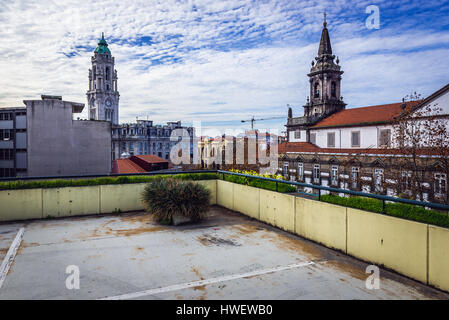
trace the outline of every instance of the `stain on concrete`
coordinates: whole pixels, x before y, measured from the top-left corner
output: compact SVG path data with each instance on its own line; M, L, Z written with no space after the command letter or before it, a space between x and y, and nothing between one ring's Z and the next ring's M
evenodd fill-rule
M238 243L233 240L229 239L226 239L206 234L204 234L197 237L198 241L202 244L206 246L216 245L219 246L239 246L242 245Z

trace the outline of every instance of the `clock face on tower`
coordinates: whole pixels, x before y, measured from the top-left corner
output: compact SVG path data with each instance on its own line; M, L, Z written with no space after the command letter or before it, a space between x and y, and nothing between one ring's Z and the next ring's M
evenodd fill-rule
M111 106L111 102L108 98L105 102L106 106L109 107Z

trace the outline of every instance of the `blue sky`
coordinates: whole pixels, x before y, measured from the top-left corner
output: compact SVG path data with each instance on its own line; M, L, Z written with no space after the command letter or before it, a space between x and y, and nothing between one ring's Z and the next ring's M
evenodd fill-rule
M90 67L90 57L103 31L115 58L119 77L120 105L120 122L149 118L157 122L181 120L186 123L200 120L207 134L214 135L227 129L237 131L249 125L239 121L253 117L262 118L287 115L287 104L292 105L295 116L302 115L302 107L308 94L308 80L306 75L318 49L324 9L326 12L334 54L339 56L343 71L342 94L349 107L354 107L396 102L414 90L426 96L449 82L449 1L236 1L124 1L98 0L94 2L71 0L61 2L53 0L23 1L1 0L0 5L0 71L0 106L20 106L24 99L37 98L42 94L57 94L68 100L86 102L87 72ZM365 22L368 16L365 10L368 5L377 5L380 10L380 29L366 29ZM283 129L284 119L258 122L257 127Z

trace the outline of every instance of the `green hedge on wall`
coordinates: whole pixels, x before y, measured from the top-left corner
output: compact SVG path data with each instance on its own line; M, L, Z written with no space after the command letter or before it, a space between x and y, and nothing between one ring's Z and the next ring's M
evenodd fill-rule
M385 213L388 215L433 225L449 228L449 218L448 213L425 209L424 207L417 206L400 203L387 203L385 205ZM379 213L382 213L382 200L362 197L343 197L332 195L321 195L321 201L358 209Z
M225 181L246 185L267 190L276 191L276 183L272 181L261 180L256 178L252 178L240 176L232 175L225 175ZM285 193L295 192L298 190L293 186L287 184L278 183L278 192Z
M60 179L36 181L25 180L25 181L20 180L8 182L0 182L0 190L26 189L41 188L58 188L62 187L85 186L116 184L120 184L143 183L151 181L158 178L166 178L171 177L175 179L188 180L213 180L218 178L217 174L213 173L186 173L184 174L169 175L135 176L105 177L81 179Z

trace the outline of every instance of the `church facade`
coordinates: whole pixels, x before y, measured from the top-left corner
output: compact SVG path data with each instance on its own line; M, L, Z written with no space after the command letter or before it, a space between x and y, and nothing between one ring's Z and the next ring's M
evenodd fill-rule
M411 148L402 146L405 140L396 138L398 123L411 117L417 121L424 121L423 110L435 105L440 109L439 114L430 116L444 122L446 139L449 131L449 84L424 99L417 99L382 105L346 109L341 92L342 70L338 59L333 55L327 23L324 21L317 57L313 61L309 75L310 95L307 99L302 116L294 117L293 110L289 108L287 124L287 141L279 145L279 173L289 180L353 190L439 202L448 202L448 165L449 151L444 146L440 148L428 145L421 145L411 155ZM305 192L312 192L311 188L305 188Z

